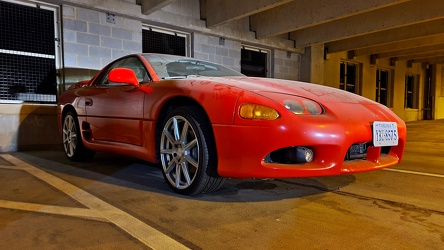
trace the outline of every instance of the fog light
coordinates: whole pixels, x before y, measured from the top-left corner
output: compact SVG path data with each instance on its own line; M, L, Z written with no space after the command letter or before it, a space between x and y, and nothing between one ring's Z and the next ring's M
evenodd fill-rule
M312 149L306 147L296 146L295 147L291 147L283 148L276 150L267 155L264 159L264 162L268 163L291 164L299 164L312 162L314 158L314 153Z
M303 162L312 162L314 155L313 151L311 149L304 147L297 147L297 155L298 161Z
M297 146L299 147L287 148L287 155L286 153L287 158L290 163L308 163L312 161L314 156L314 155L313 151L309 148L305 147L303 147Z

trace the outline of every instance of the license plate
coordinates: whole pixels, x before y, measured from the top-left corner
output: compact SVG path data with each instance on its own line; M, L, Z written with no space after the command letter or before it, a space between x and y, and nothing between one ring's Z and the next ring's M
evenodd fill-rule
M388 146L394 146L398 145L398 133L397 126L396 122L374 122L373 125L373 145L377 147Z

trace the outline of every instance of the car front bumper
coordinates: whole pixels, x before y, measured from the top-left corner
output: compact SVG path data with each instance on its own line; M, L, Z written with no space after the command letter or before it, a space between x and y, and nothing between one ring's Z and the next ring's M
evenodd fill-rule
M379 169L399 164L403 155L406 139L406 130L405 123L397 117L388 112L382 117L377 117L362 115L355 117L331 115L307 116L302 119L293 119L294 117L282 117L275 121L271 122L252 121L249 125L213 125L218 157L218 172L221 176L233 178L282 178L326 176L356 173ZM372 125L374 121L393 121L397 123L399 139L397 146L391 146L387 152L381 152L381 147L372 147ZM292 164L284 163L268 162L264 159L273 151L284 148L299 146L310 148L314 154L313 162ZM356 143L367 143L366 156L362 159L345 160L348 149Z

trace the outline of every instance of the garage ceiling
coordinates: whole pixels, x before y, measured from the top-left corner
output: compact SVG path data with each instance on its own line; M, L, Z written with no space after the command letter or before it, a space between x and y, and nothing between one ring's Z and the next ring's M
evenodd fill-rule
M250 24L250 30L255 32L258 39L279 36L294 41L295 48L302 48L317 44L324 44L329 53L347 51L351 57L355 56L372 55L378 58L390 58L394 60L403 60L411 62L444 63L444 0L438 0L306 0L201 0L201 18L206 20L207 27L211 29L224 24L243 18L249 18ZM178 0L136 0L142 8L142 14L150 14Z

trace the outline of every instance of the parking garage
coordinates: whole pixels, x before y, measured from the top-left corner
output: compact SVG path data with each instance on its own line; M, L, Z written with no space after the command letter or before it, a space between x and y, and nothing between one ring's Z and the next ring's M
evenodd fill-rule
M442 205L442 129L444 90L442 69L444 45L442 24L444 4L439 0L420 1L416 0L350 1L331 2L319 0L216 1L212 0L173 1L122 0L100 1L73 0L61 1L35 1L1 0L0 79L0 159L2 184L0 200L1 234L5 236L4 247L23 248L49 247L116 248L129 245L133 248L190 248L194 249L245 248L332 248L420 248L439 249L443 242L444 224ZM186 198L172 194L161 180L157 166L135 159L102 153L90 163L70 163L64 157L57 128L56 105L58 96L74 83L93 77L106 64L122 56L141 52L185 55L222 64L247 75L309 82L341 89L358 94L387 106L407 123L408 133L404 161L395 168L348 176L300 179L230 181L221 191L204 197ZM97 231L97 235L84 233Z
M420 1L367 1L363 2L345 1L333 4L320 1L266 1L265 5L246 0L241 4L230 1L147 1L49 1L1 1L2 21L2 35L0 50L2 58L0 90L0 110L3 135L0 141L0 151L5 152L57 144L57 134L52 134L57 96L74 83L90 78L111 61L127 54L143 52L165 53L189 56L222 64L250 76L268 77L309 82L334 87L358 94L383 104L390 108L404 121L434 120L444 118L443 108L442 59L441 1L431 0L425 4ZM27 125L46 132L27 136Z

